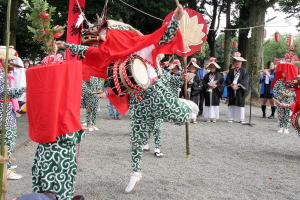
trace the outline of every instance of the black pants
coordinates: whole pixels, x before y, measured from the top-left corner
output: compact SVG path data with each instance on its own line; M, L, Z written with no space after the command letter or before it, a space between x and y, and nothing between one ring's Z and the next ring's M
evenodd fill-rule
M204 92L199 93L201 94L195 96L191 96L190 99L192 101L197 105L198 105L199 111L198 115L200 115L198 116L202 115L203 111L204 95Z

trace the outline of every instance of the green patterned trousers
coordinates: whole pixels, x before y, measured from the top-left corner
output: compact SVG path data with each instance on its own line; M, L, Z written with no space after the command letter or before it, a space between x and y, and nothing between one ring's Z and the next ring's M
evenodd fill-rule
M150 121L148 122L151 127L152 125L153 129L149 134L149 137L147 141L148 141L147 143L149 143L149 141L150 137L151 139L151 134L153 135L155 147L156 148L160 149L161 145L161 128L163 121L162 119L156 119L152 121Z
M99 106L99 102L100 102L99 96L92 94L90 94L90 96L88 98L87 113L86 118L87 126L89 127L90 125L94 126L96 125L97 111Z
M160 125L163 121L176 122L182 123L187 121L189 117L191 110L187 105L183 103L171 93L169 88L165 86L161 80L158 80L152 87L147 89L143 94L143 98L140 102L135 96L131 96L129 110L130 108L131 128L131 132L130 136L131 144L132 168L134 172L140 171L141 167L140 165L143 153L143 145L147 144L148 139L151 132L159 127L158 130L160 129ZM156 123L159 118L160 123Z
M55 193L59 200L72 200L75 187L75 178L77 173L76 152L76 145L79 144L84 134L83 132L76 132L58 137L56 142L53 143L39 144L37 148L33 164L32 171L32 184L33 192L41 193L46 192L50 192Z
M13 130L6 130L5 143L7 145L8 151L8 157L9 159L7 163L7 168L10 168L11 166L11 160L12 154L16 144L17 132L17 130L15 129ZM2 133L0 129L0 131L0 144L1 142L1 135Z

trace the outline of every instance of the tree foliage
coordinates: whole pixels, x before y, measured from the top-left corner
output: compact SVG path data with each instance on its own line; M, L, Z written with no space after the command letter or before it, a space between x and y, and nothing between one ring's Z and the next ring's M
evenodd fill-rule
M264 43L264 64L266 65L268 61L271 61L275 59L276 58L283 58L286 53L288 53L289 50L287 42L287 35L283 35L278 43L273 38L271 39L266 40ZM294 53L299 57L300 55L300 35L298 35L295 39L294 43L296 44L295 47Z

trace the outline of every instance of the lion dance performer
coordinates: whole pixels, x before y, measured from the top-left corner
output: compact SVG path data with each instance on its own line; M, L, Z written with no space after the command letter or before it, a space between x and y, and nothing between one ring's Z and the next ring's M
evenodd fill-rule
M84 124L89 131L97 131L100 129L96 126L96 122L97 112L99 106L100 98L98 94L101 91L103 91L104 84L103 79L101 79L97 77L91 76L89 80L85 81L84 79L82 82L82 107L86 109L86 123ZM95 28L91 29L92 30L86 29L82 30L83 44L86 45L94 47L98 47L98 38L99 38L95 33L97 30L96 25Z
M16 88L10 87L9 83L8 86L8 98L7 107L6 124L5 122L6 128L6 135L5 142L8 147L8 157L9 159L7 165L8 170L7 171L7 179L12 180L17 180L22 178L22 176L12 171L12 166L11 159L14 148L16 144L17 132L16 114L15 113L13 109L12 99L14 99L23 96L21 95L25 92L25 88ZM1 110L0 114L0 118L1 122L2 122L3 111L4 107L4 87L5 81L9 80L5 80L3 64L2 59L0 59L0 110ZM13 70L13 66L9 66L9 71ZM0 125L0 134L2 127L2 123Z
M75 187L75 179L77 171L76 152L76 145L80 143L85 133L81 129L79 116L80 116L81 75L81 62L64 63L63 57L54 50L54 53L48 56L43 59L43 65L28 69L27 73L28 93L27 91L28 98L27 105L29 124L29 135L32 140L38 143L32 167L32 186L33 192L41 193L52 192L60 200L72 200ZM51 112L48 111L50 105ZM36 83L40 80L40 84ZM39 85L37 88L35 85Z
M82 86L82 96L84 103L84 108L86 108L86 124L87 128L90 132L95 131L93 130L98 131L99 129L96 125L97 110L98 110L100 99L98 92L103 91L103 82L100 78L91 76L90 80L88 81L83 81Z
M296 97L295 102L291 107L292 111L291 120L293 126L297 132L297 133L300 138L300 78L298 75L298 77L292 80L290 84L288 84L288 87L293 88L295 91Z
M147 142L150 133L155 125L155 119L161 119L165 121L178 122L182 123L188 120L192 109L185 102L181 101L177 98L174 98L168 87L164 83L162 76L159 80L155 70L155 56L161 53L172 54L176 50L181 50L183 53L183 47L181 35L176 33L179 25L179 21L183 14L183 9L180 5L174 13L172 20L150 35L143 35L138 31L123 23L103 19L99 25L99 33L101 40L98 48L63 43L72 53L84 57L83 61L88 67L83 69L84 79L88 79L92 75L104 78L117 84L111 86L111 88L105 93L111 101L122 114L125 114L129 107L131 122L131 132L130 136L131 144L132 168L133 172L125 192L131 192L142 177L140 164L143 153L143 147ZM133 64L137 64L142 60L146 63L145 66L146 71L142 71L139 75L147 74L150 83L144 81L142 85L147 85L144 90L136 90L131 92L130 96L122 93L119 79L125 79L123 71L121 78L116 76L117 72L116 67L120 64L121 70L128 61L128 55L130 60L133 57ZM113 69L108 67L111 63L115 63ZM142 66L135 70L143 70ZM113 75L109 77L111 70ZM124 88L129 87L125 83ZM132 81L125 81L129 84ZM62 46L61 42L57 43Z
M159 60L163 59L162 55L159 55L158 58L159 59L157 63L157 69L156 71L161 82L167 87L169 91L168 95L172 94L173 95L168 97L170 98L178 98L178 91L181 87L183 85L183 81L181 76L173 75L169 72L162 68ZM147 143L144 145L143 149L144 151L148 151L150 150L149 141L151 133L153 135L155 148L154 149L154 156L158 158L159 158L163 157L163 153L161 151L161 127L164 120L161 118L156 118L155 121L151 122L153 127L152 128L154 129L150 129L149 136ZM131 98L135 98L134 96ZM179 59L178 62L180 63Z
M279 64L276 69L274 81L272 83L274 95L274 100L276 103L278 107L278 112L279 128L278 133L283 133L288 134L289 132L288 128L290 124L291 106L294 103L295 99L295 93L288 87L288 83L298 75L298 68L291 64L288 63L284 64Z

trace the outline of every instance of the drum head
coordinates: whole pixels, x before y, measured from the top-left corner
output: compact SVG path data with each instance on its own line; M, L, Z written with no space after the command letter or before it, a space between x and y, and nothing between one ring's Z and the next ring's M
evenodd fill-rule
M140 59L139 58L135 58L133 61L131 68L132 75L134 78L137 84L144 89L147 89L150 85L150 79L147 71L147 67L145 63Z

